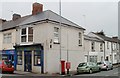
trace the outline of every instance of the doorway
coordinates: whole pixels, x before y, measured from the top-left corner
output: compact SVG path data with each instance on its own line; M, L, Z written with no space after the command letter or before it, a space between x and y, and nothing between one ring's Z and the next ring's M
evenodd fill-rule
M32 51L24 51L24 71L26 71L31 72L32 68L32 59L31 54L32 56Z

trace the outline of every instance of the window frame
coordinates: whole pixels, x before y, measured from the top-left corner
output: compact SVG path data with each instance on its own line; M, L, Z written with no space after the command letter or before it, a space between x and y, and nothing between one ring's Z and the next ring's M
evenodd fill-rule
M78 46L82 46L82 33L80 31L78 34L78 39L79 37L78 42Z
M17 54L17 65L24 65L23 64L23 60L22 55L22 51L19 51L18 50ZM21 64L18 62L18 57L20 56L21 58L21 62L22 60ZM21 53L19 55L18 53L19 52Z
M9 33L4 33L3 36L3 43L12 43L12 33L11 32Z
M95 42L93 40L91 43L91 51L94 52L95 52Z
M107 40L107 49L109 49L109 42Z
M100 52L103 52L103 43L100 43Z
M34 66L41 66L41 51L39 50L37 51L36 49L34 52ZM38 56L40 57L40 64L36 64L35 61L35 57ZM35 52L40 52L40 54L35 54Z
M20 35L20 41L21 43L24 43L29 42L27 43L32 42L34 41L33 37L34 33L33 27L31 26L27 27L25 27L21 28ZM26 29L26 34L22 34L22 29ZM30 33L29 35L29 28L32 28L32 34ZM29 36L32 36L32 40L30 42L29 40ZM24 39L27 39L23 42L22 40L22 37L27 37Z
M60 33L59 35L60 30L59 27L54 27L54 39L53 40L54 44L60 44L60 35L59 37ZM55 28L58 30L57 32L55 29ZM58 36L55 36L56 35ZM58 41L55 41L56 40Z

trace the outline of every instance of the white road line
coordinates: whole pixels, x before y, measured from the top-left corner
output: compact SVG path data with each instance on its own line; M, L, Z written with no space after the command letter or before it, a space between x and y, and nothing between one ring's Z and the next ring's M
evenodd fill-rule
M106 75L104 76L108 76L110 75Z
M118 72L117 72L113 74L118 74Z

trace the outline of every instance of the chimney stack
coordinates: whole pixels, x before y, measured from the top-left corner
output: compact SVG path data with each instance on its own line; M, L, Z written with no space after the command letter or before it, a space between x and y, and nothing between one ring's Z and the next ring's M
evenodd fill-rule
M22 17L20 16L22 15L17 14L13 14L13 16L12 20L14 21Z
M43 4L37 3L38 2L34 3L33 2L33 6L32 15L35 15L43 11Z

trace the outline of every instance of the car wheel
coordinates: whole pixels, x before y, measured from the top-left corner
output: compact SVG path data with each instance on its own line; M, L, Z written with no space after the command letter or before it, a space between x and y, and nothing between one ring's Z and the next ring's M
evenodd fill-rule
M111 70L113 70L113 67L111 67Z
M108 71L109 69L107 66L106 70Z
M90 69L89 72L91 75L93 73L92 69Z
M101 70L101 68L99 68L99 73Z
M15 73L12 71L13 72L8 72L11 74Z

